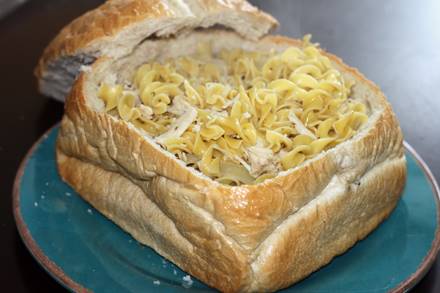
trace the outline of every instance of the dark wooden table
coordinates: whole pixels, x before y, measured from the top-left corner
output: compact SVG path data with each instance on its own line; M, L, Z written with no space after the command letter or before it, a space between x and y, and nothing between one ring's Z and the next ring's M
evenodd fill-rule
M361 1L343 0L316 0L290 1L284 0L258 1L253 2L278 18L281 24L280 33L295 37L299 37L306 33L312 33L315 41L319 42L326 49L340 56L349 64L358 68L381 87L388 97L400 120L406 139L425 159L436 177L440 177L440 0L419 1L405 0L365 0ZM38 94L32 71L44 47L63 25L90 8L97 6L102 0L30 0L25 4L0 20L0 82L1 86L0 123L0 186L1 190L0 209L0 285L3 292L49 292L62 289L34 260L23 245L17 233L11 212L11 196L12 184L19 162L33 142L48 128L61 119L63 105ZM424 279L415 287L414 292L440 292L440 264L438 260Z

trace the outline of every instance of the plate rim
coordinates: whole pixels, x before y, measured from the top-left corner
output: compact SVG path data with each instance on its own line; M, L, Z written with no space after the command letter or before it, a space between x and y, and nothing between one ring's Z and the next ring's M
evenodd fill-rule
M20 187L25 168L31 156L42 141L46 139L50 132L60 125L60 121L45 131L31 146L21 161L13 182L12 198L13 196L12 205L13 213L18 232L24 244L33 257L48 274L52 276L58 283L67 289L76 292L93 292L89 289L84 287L65 274L64 271L45 254L33 238L21 214L20 207ZM389 292L406 292L415 286L426 274L432 266L436 259L440 248L440 188L432 172L425 161L407 141L403 141L404 148L414 157L416 162L421 168L429 182L436 202L437 218L437 227L435 232L435 236L430 249L418 267L416 271Z
M435 232L435 236L430 249L415 272L411 275L404 281L403 281L390 292L406 292L413 288L426 274L432 266L436 259L440 248L440 189L435 177L425 161L423 159L411 145L407 141L403 141L404 148L411 153L414 157L416 162L422 169L431 185L431 188L435 197L437 213L437 227Z
M67 275L65 274L63 270L46 255L33 238L21 214L20 207L20 187L25 168L30 158L36 149L41 143L42 141L46 139L50 132L60 125L60 121L52 126L47 130L34 142L21 161L14 180L12 195L13 197L12 204L14 219L20 236L27 249L44 270L61 285L72 292L92 292L73 280Z

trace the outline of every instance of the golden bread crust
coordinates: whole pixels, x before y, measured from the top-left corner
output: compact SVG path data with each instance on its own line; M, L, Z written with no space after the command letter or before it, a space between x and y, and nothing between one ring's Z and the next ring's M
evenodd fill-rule
M134 127L107 114L93 110L87 102L86 88L101 60L94 64L91 70L80 75L66 103L66 109L58 139L58 160L61 176L95 207L121 226L141 242L149 245L201 280L224 291L250 291L273 290L287 286L327 263L336 255L342 253L377 226L392 210L397 202L405 180L405 164L401 132L396 118L380 89L354 69L347 66L338 57L325 53L344 74L354 78L372 109L369 126L353 138L290 171L257 185L245 185L234 187L222 185L186 167L142 135ZM181 248L172 248L171 244L154 246L151 241L143 236L136 223L129 227L124 217L132 212L137 220L147 226L150 219L144 218L134 204L129 206L118 198L105 197L116 192L117 186L108 187L108 176L115 176L135 194L141 206L152 205L173 224L179 233L195 248L190 255ZM275 46L299 46L299 41L277 36L268 36L257 42ZM87 177L76 173L71 166L88 173ZM101 203L112 204L113 211L106 210ZM224 38L231 33L209 32L218 34L218 38ZM170 233L165 235L165 241L170 241L174 236ZM183 256L170 254L175 249ZM195 265L205 265L204 271ZM225 278L224 271L232 272ZM365 215L357 217L358 212Z
M78 63L90 63L98 56L119 56L125 53L144 39L155 34L166 37L170 34L179 33L186 25L189 29L198 26L207 27L219 24L235 29L242 35L252 38L257 38L279 25L272 16L261 11L244 0L181 0L177 1L165 0L107 0L104 4L88 12L74 20L62 29L45 50L34 73L39 80L40 90L46 94L44 80L55 71L54 67L62 66L69 61L62 61L63 58L79 57ZM230 15L232 11L250 23L249 28L260 27L252 31L246 29L247 23L242 24L235 20L222 22L226 15ZM134 33L123 37L120 41L118 35L127 31L139 24L143 24L143 27L157 29L148 31L144 35L138 33L141 28L136 28ZM164 26L169 27L162 35L161 31ZM120 50L123 45L128 46L127 50ZM137 35L139 40L132 40L133 35ZM217 19L212 22L208 19Z
M86 13L74 20L69 24L65 26L46 48L40 60L39 65L36 71L37 76L41 76L48 62L66 55L73 55L78 53L78 51L83 51L91 42L104 37L110 37L115 35L132 22L140 21L146 18L155 18L171 16L175 13L166 7L162 1L158 0L150 0L146 1L108 1L97 8Z
M357 241L363 238L391 213L397 201L405 179L405 161L400 159L383 163L368 175L359 186L353 185L350 191L325 204L303 210L292 217L279 236L274 235L273 252L256 258L249 264L250 255L246 255L239 247L229 244L221 246L221 249L211 247L207 249L206 242L218 241L218 235L205 240L202 247L196 247L185 237L190 230L181 233L176 227L173 221L152 202L140 187L121 174L104 170L98 166L67 156L57 149L57 161L60 174L64 180L76 189L82 197L102 213L132 235L140 242L149 246L190 274L199 278L209 285L225 292L250 291L270 291L285 287L305 277L316 268L326 264L335 256L342 253ZM365 204L365 202L377 202L379 206ZM194 224L193 218L183 220ZM383 193L388 195L384 200Z
M253 280L252 291L272 291L286 287L306 277L318 268L328 263L336 256L343 253L357 242L365 237L390 215L399 199L406 179L406 160L402 157L384 161L369 171L356 183L351 184L346 189L333 186L332 193L328 192L320 195L321 201L316 204L310 204L291 216L281 225L279 230L267 239L256 252L257 258L252 264L254 275L259 277ZM337 185L340 179L336 174L331 185ZM269 244L272 248L268 249Z
M199 278L209 285L227 292L233 292L240 291L245 284L250 283L250 271L247 262L247 257L238 246L230 241L204 220L197 221L192 217L183 215L180 220L190 225L183 230L170 219L167 214L157 207L157 205L148 198L140 187L121 174L103 169L98 166L67 156L57 149L58 170L63 179L77 190L82 197L108 218L116 223L140 242L149 246L190 274ZM207 233L213 236L209 239L199 235Z

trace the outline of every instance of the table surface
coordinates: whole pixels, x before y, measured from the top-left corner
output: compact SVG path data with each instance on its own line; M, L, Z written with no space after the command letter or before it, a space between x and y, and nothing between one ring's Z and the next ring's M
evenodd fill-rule
M342 0L287 1L283 0L262 1L253 0L254 4L273 14L282 23L278 33L298 38L307 33L312 33L314 42L319 42L323 48L341 57L350 65L358 68L370 79L377 83L388 97L401 123L405 138L421 155L431 168L436 178L440 178L440 101L438 97L440 82L440 0L417 1L404 0L366 0L362 1ZM37 93L33 69L43 49L63 25L101 2L96 0L31 0L0 20L1 45L0 50L0 75L2 95L0 122L0 163L1 195L0 204L0 233L1 237L0 252L0 283L7 292L30 292L62 289L33 259L22 243L16 230L11 208L11 193L13 180L20 161L34 141L48 128L60 120L64 106ZM422 281L414 288L414 292L440 292L440 262L436 261L433 267Z

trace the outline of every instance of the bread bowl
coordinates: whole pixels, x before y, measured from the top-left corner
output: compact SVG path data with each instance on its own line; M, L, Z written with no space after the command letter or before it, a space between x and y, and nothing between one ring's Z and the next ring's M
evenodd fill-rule
M111 1L79 18L62 30L46 50L36 71L41 92L61 99L68 93L65 110L57 143L57 161L61 177L92 205L140 242L149 246L184 270L211 286L223 291L272 291L289 286L330 261L364 237L391 213L399 198L404 184L406 171L401 132L395 116L380 89L356 71L331 54L319 51L345 79L354 82L350 98L367 105L369 119L349 138L285 170L277 170L276 176L254 184L227 185L186 164L164 148L155 137L147 134L130 122L108 112L99 92L103 83L125 83L142 64L197 54L197 44L211 43L213 53L237 48L245 51L282 52L290 47L303 47L303 42L280 36L266 35L277 24L273 18L242 1L133 1Z

